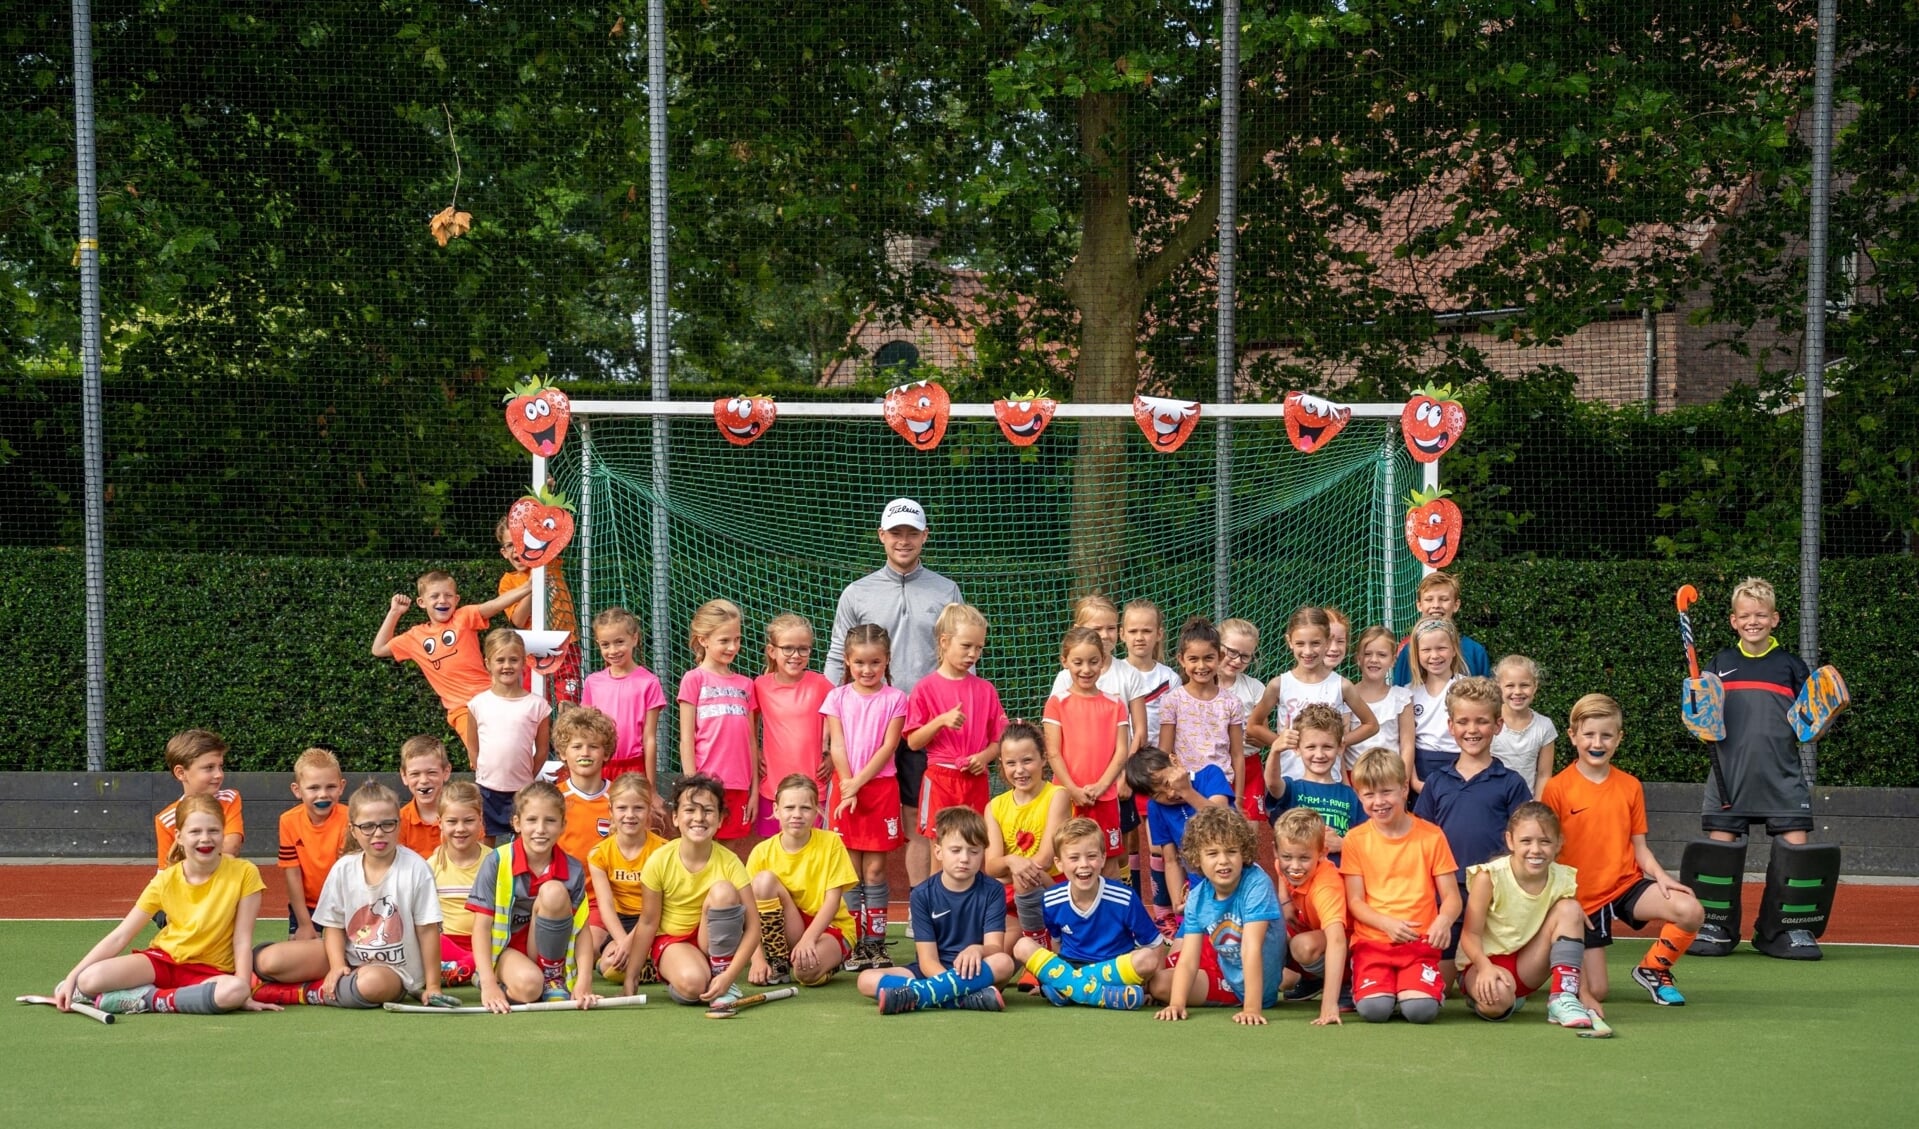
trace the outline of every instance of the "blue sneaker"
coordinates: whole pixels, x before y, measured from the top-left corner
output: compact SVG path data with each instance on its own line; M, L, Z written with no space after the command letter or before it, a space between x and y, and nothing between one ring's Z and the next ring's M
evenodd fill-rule
M909 986L880 988L875 995L879 1015L896 1015L919 1010L919 1000Z
M1040 992L1047 1001L1054 1006L1063 1008L1069 1006L1070 1001L1065 994L1058 989L1041 982L1038 986Z
M1686 999L1676 988L1672 974L1668 970L1638 966L1633 970L1632 979L1640 986L1648 991L1653 1001L1662 1006L1685 1006Z
M540 998L540 1002L548 1002L565 1001L571 999L571 995L563 984L549 983L544 987Z
M1145 1005L1147 998L1144 987L1137 985L1124 985L1122 986L1110 986L1102 989L1100 1002L1097 1006L1112 1010L1138 1010Z

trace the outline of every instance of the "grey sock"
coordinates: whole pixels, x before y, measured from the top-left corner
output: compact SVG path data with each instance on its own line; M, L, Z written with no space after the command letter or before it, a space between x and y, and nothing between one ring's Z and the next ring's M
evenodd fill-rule
M869 920L873 923L876 935L883 940L885 935L884 924L888 913L890 898L890 884L883 881L878 883L868 883L863 886L863 898Z
M1584 949L1582 939L1559 937L1552 942L1549 951L1549 965L1554 966L1567 965L1578 971L1582 966Z
M173 1010L179 1013L208 1015L219 1014L221 1010L215 1003L215 984L211 981L204 981L191 986L175 990L172 996Z
M1390 994L1380 994L1359 999L1354 1002L1355 1009L1364 1020L1375 1023L1383 1023L1390 1020L1397 1000Z
M557 919L535 916L534 921L534 945L539 960L551 963L564 963L573 937L572 922L566 919Z
M742 938L745 918L745 906L734 905L717 908L709 908L706 912L706 928L709 947L708 958L730 958L737 952Z
M366 998L357 987L357 969L349 971L336 982L335 991L335 1006L348 1009L370 1009L378 1006Z
M1317 978L1323 979L1324 969L1324 960L1322 958L1309 964L1305 964L1301 965L1302 970L1306 975Z
M856 934L859 928L864 908L863 885L856 883L847 888L842 897L842 907L853 918Z
M1410 1022L1416 1024L1429 1024L1436 1019L1441 1009L1441 1001L1424 997L1398 1000L1399 1012Z
M1015 900L1016 912L1020 927L1023 932L1035 933L1044 931L1046 927L1044 917L1044 889L1016 893Z

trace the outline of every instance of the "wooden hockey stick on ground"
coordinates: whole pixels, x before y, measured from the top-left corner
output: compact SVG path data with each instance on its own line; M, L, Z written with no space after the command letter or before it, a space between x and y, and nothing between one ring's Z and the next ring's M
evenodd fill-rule
M383 1005L385 1011L407 1014L459 1015L474 1014L490 1014L484 1006L466 1006L449 1008L390 1002ZM582 1011L574 1001L548 1001L510 1005L509 1012ZM645 994L602 998L588 1010L601 1010L644 1006L648 1002Z
M740 998L725 1006L716 1006L706 1011L706 1018L725 1019L734 1017L739 1011L775 1001L799 995L799 989L795 987L783 987Z
M97 1021L103 1024L110 1025L116 1021L114 1015L76 1000L70 1003L71 1012ZM20 1003L58 1007L53 997L37 995L24 995L16 997L16 1002Z

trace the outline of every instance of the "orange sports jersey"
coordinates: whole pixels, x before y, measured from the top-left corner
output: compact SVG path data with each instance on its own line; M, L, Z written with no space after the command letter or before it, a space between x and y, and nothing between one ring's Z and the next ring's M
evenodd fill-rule
M584 865L594 848L612 833L612 821L607 786L604 780L597 792L589 795L576 789L570 778L560 782L558 786L565 805L565 824L557 845L564 854Z
M1343 841L1340 873L1363 881L1365 905L1382 915L1415 923L1422 931L1438 914L1436 878L1459 869L1439 826L1413 815L1408 834L1397 839L1386 836L1378 822L1370 820L1351 830ZM1354 939L1393 943L1383 931L1355 919Z
M1291 901L1293 922L1296 931L1324 930L1327 922L1336 921L1345 929L1348 918L1346 895L1343 880L1329 859L1321 857L1301 885L1294 886L1288 881L1289 896Z
M177 839L176 812L179 801L177 800L163 809L154 819L158 866L164 870L169 864L168 857ZM222 789L215 794L224 811L224 822L223 835L244 835L241 795L236 790Z
M606 874L613 892L615 913L626 916L639 915L643 908L643 894L640 878L647 859L656 851L667 844L666 840L649 830L637 854L630 856L623 854L617 836L609 836L594 847L586 861L591 868L597 868Z
M480 634L489 626L490 619L473 606L456 607L446 624L422 623L394 637L390 645L393 659L397 662L414 661L448 710L464 709L472 698L490 688L491 682L482 658Z
M546 629L577 633L578 627L574 601L564 577L560 559L556 558L546 565L547 599L545 619ZM531 571L508 571L499 578L497 592L502 595L531 583L532 575ZM531 626L532 600L527 599L510 606L507 610L508 621L515 627L524 629Z
M427 823L422 820L417 805L417 800L409 800L400 810L400 843L425 858L431 855L441 843L441 831L438 822Z
M1090 695L1074 694L1070 690L1050 695L1043 708L1043 722L1057 727L1061 740L1060 755L1075 783L1083 787L1095 782L1107 772L1114 759L1120 730L1130 725L1129 709L1116 696L1103 692ZM1102 800L1114 799L1117 794L1117 777L1096 799Z
M282 814L279 824L279 845L278 866L283 869L300 868L305 902L309 910L317 905L327 874L343 853L348 825L347 804L341 801L335 804L321 824L315 825L309 819L304 805L297 805Z
M1595 783L1583 775L1577 762L1551 777L1538 798L1554 810L1561 824L1564 841L1557 861L1577 870L1579 900L1583 909L1590 913L1624 894L1642 875L1634 853L1632 837L1648 833L1643 789L1637 778L1612 766L1603 782Z

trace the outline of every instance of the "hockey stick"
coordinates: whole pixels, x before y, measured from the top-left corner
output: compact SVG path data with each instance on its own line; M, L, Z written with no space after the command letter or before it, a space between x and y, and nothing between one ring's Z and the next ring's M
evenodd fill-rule
M775 1001L799 995L799 989L794 986L774 989L738 999L727 1005L713 1007L705 1013L707 1018L718 1019L732 1019L739 1011Z
M1698 599L1698 592L1691 584L1680 586L1676 593L1675 602L1679 620L1681 636L1687 660L1690 679L1696 683L1700 678L1700 670L1697 658L1693 631L1688 612L1689 607ZM1719 761L1716 742L1706 742L1712 775L1721 799L1721 811L1729 810L1732 806Z
M453 1008L437 1007L390 1002L383 1005L384 1010L397 1013L447 1015L490 1014L484 1006L465 1006ZM569 1001L548 1001L509 1005L509 1012L544 1012L581 1010L576 1002ZM586 1010L601 1010L644 1006L647 1002L647 995L634 995L602 998Z
M70 1003L71 1012L97 1021L103 1024L110 1025L115 1022L115 1015L75 1000ZM37 995L23 995L16 997L16 1002L21 1003L58 1007L53 997Z
M1579 1038L1608 1039L1614 1036L1614 1031L1604 1018L1596 1013L1590 1013L1592 1024L1590 1028L1577 1031Z

